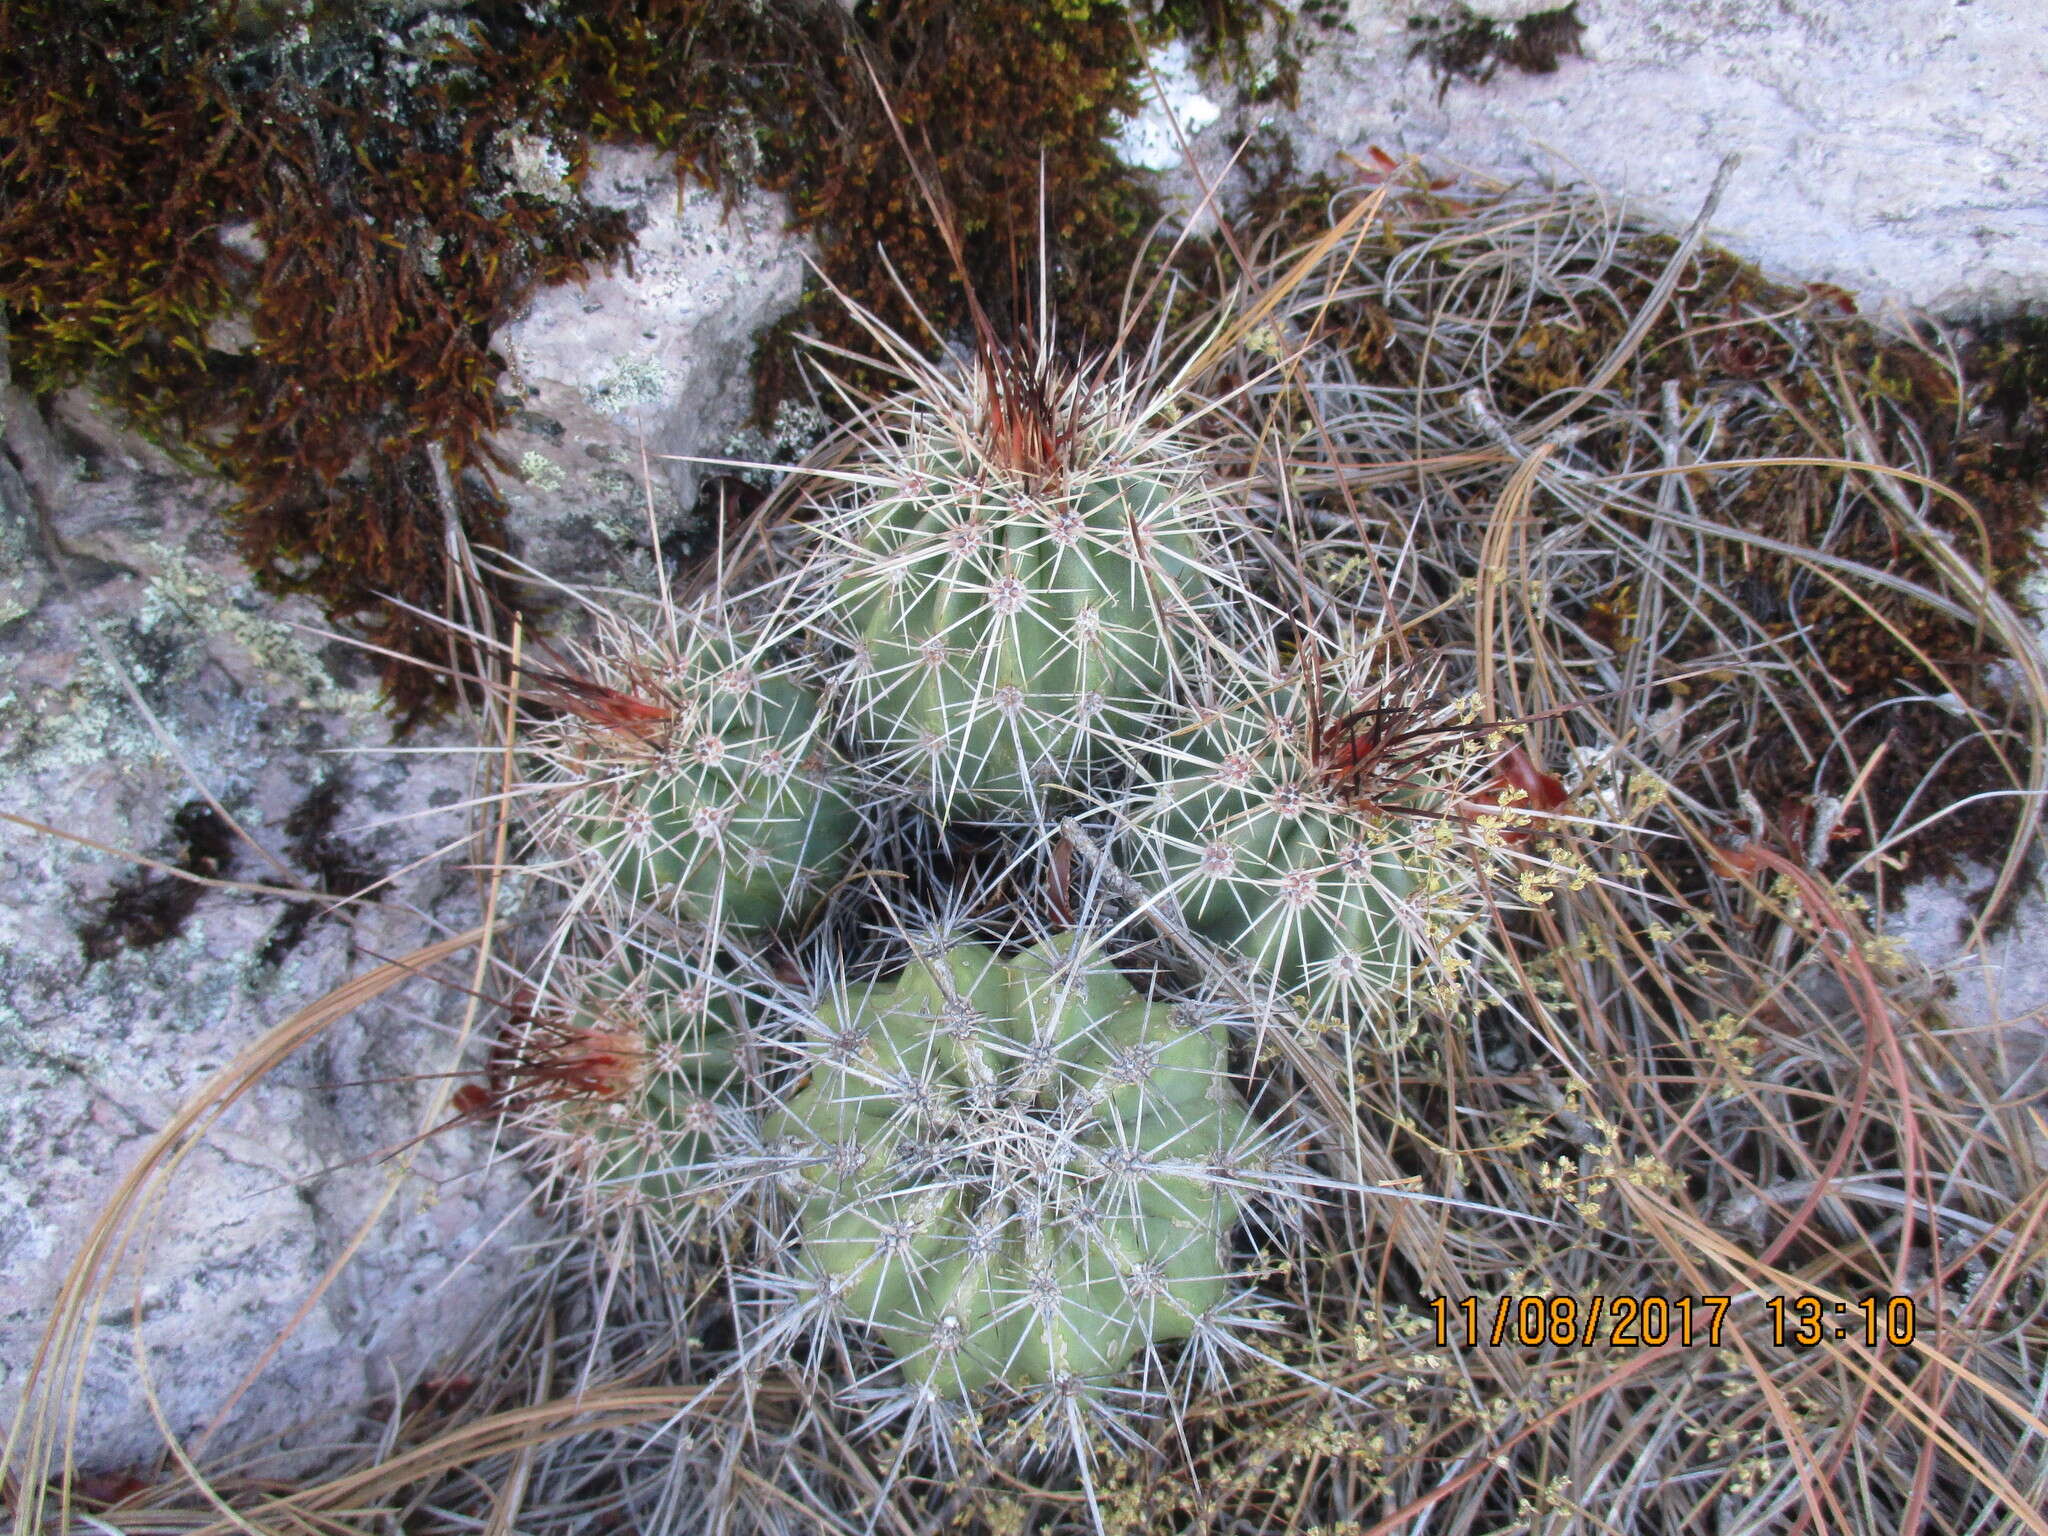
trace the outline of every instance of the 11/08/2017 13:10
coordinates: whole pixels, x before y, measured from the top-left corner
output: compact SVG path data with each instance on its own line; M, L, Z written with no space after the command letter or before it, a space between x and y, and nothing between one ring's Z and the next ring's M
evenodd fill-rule
M1431 1297L1425 1304L1434 1318L1437 1347L1490 1345L1589 1347L1599 1341L1618 1348L1659 1348L1669 1344L1719 1346L1733 1297L1593 1296L1501 1296L1488 1303L1476 1298ZM1911 1346L1917 1333L1914 1305L1909 1297L1875 1296L1849 1301L1810 1295L1765 1298L1773 1346L1808 1348L1860 1338L1867 1348Z

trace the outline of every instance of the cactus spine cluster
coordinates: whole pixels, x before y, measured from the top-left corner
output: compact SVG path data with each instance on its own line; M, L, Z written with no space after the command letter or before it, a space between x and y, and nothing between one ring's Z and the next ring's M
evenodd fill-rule
M1252 702L1198 715L1162 762L1153 830L1165 884L1196 932L1253 962L1283 993L1307 995L1326 1006L1331 994L1385 992L1406 973L1412 945L1400 914L1416 883L1396 827L1361 816L1341 801L1312 755L1300 687L1284 685Z
M1233 1290L1227 1239L1260 1162L1250 1119L1226 1077L1226 1041L1220 1025L1176 1022L1174 1009L1148 1001L1072 936L1043 941L1008 960L972 943L920 954L898 980L847 989L817 1011L808 1085L774 1118L767 1140L795 1202L802 1249L821 1303L880 1333L911 1383L959 1397L991 1384L1095 1394L1139 1352L1196 1331Z
M745 1101L744 1032L730 992L669 959L636 953L607 965L565 960L548 992L522 1009L508 1088L538 1146L550 1155L563 1192L592 1212L648 1212L659 1227L676 1234L732 1204L728 1168L754 1146Z
M1458 845L1473 842L1476 786L1504 742L1477 722L1476 700L1449 698L1411 676L1353 654L1325 667L1268 655L1237 670L1224 703L1188 709L1183 727L1165 733L1151 800L1135 813L1137 852L1194 932L1249 962L1262 985L1310 1017L1359 1020L1411 995L1410 975L1424 956L1456 964L1454 932L1473 910L1477 871Z

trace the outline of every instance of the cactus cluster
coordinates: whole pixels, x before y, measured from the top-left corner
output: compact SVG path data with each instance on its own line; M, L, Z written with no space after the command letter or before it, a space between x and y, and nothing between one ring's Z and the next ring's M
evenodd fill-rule
M1191 1001L1188 978L1156 963L1135 982L1118 961L1138 924L1199 935L1225 967L1206 975L1258 1031L1302 1016L1357 1024L1407 988L1420 956L1453 952L1474 879L1455 844L1481 811L1506 819L1474 791L1498 742L1477 712L1355 646L1318 665L1325 642L1256 593L1224 503L1162 417L1101 383L984 363L965 383L932 373L775 539L763 586L637 626L607 612L566 669L534 670L528 748L573 910L642 956L634 966L565 967L570 997L523 1070L562 1165L602 1210L632 1209L680 1235L713 1209L755 1246L741 1356L813 1379L861 1355L876 1362L834 1390L890 1379L901 1415L977 1421L992 1402L1097 1414L1148 1401L1190 1359L1216 1370L1253 1314L1243 1221L1287 1209L1304 1185L1288 1146L1303 1134L1282 1091L1254 1113L1228 1028ZM1080 816L1127 874L1120 916L1078 889L1060 819ZM969 842L1001 867L977 892L949 891L930 851ZM746 975L751 1017L715 999ZM908 916L950 900L946 922Z

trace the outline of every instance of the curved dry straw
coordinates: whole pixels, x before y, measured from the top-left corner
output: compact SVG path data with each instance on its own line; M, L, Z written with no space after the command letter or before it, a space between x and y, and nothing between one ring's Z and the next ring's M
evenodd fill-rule
M68 1271L41 1346L31 1366L0 1468L15 1503L16 1530L25 1533L41 1530L47 1480L54 1480L59 1523L70 1517L69 1486L74 1474L70 1421L75 1414L93 1337L109 1292L184 1160L201 1145L212 1128L272 1071L323 1030L397 986L418 978L439 962L477 946L487 930L479 928L440 941L354 979L295 1013L217 1073L152 1140L132 1169L120 1180ZM395 1173L378 1213L396 1191L403 1172ZM196 1471L188 1461L183 1469L197 1480Z

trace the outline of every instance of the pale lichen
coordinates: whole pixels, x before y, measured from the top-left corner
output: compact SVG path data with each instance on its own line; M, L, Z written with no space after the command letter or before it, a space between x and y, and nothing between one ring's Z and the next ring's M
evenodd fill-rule
M531 133L513 133L503 136L498 145L512 188L521 194L550 202L563 202L573 195L569 160L555 144L545 137Z
M1192 51L1186 39L1175 39L1153 53L1149 62L1158 85L1139 114L1122 118L1112 146L1124 164L1142 170L1169 171L1182 164L1184 142L1220 118L1223 110L1205 95L1195 71Z
M778 403L767 429L749 425L729 435L723 446L723 457L747 466L733 470L744 480L764 489L772 485L782 471L767 466L793 465L803 458L831 429L830 419L816 407L790 398Z
M545 494L560 490L566 482L564 471L556 462L538 451L528 451L519 459L518 472L527 485Z
M222 638L237 646L260 671L288 685L298 709L364 714L377 707L375 690L346 688L336 683L326 663L306 642L297 627L273 616L276 604L257 593L252 583L227 579L168 546L152 545L145 551L157 564L157 571L147 585L134 622L138 632L152 634L174 616L209 638Z
M602 414L617 417L637 410L666 405L676 397L677 381L671 369L655 356L619 358L601 378L584 389L585 398L592 408Z

